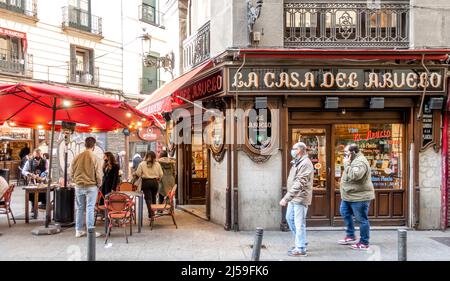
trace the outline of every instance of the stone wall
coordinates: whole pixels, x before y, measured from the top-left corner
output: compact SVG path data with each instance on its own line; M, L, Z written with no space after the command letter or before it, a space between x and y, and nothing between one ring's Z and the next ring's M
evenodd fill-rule
M441 209L441 191L442 179L441 175L442 171L441 164L441 152L436 153L432 147L419 154L419 177L420 199L420 206L419 229L440 229Z
M227 154L221 162L216 162L216 160L211 156L210 179L210 206L211 204L210 213L210 220L215 223L221 225L225 225L226 219L226 198L227 176Z
M257 227L262 227L267 230L279 230L281 219L281 207L278 205L281 198L281 172L282 162L281 151L271 157L267 162L258 164L254 162L243 152L239 152L238 156L239 166L239 173L238 177L239 181L239 230L253 230Z

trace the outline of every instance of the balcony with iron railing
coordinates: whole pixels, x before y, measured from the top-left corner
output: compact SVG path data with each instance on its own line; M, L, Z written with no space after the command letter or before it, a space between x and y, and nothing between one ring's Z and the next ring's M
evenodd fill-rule
M31 77L33 72L33 55L26 54L23 58L17 54L14 53L9 50L4 49L0 49L0 72L3 73L27 77Z
M78 64L74 62L70 63L68 79L68 83L78 84L98 87L99 85L99 68L97 67L92 67L86 68L84 64Z
M154 25L161 28L165 28L164 25L164 14L157 10L156 7L146 4L144 4L139 6L139 19L144 22L147 23Z
M0 9L1 9L5 12L11 14L9 15L14 15L32 19L33 20L37 20L37 0L0 0Z
M210 58L210 22L208 22L200 28L197 32L188 38L183 42L183 71L186 72Z
M62 26L64 30L77 31L82 33L99 37L102 37L102 18L91 14L90 12L71 6L63 7L63 21Z
M380 0L376 1L358 0L337 0L333 1L317 0L293 0L284 2L284 47L326 48L409 48L410 5L409 0Z

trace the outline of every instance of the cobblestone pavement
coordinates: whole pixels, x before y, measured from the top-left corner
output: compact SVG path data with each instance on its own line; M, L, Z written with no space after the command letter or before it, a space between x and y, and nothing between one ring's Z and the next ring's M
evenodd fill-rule
M157 221L152 232L146 223L141 234L137 232L136 226L128 244L126 244L122 229L115 229L109 242L105 247L104 237L97 238L96 260L245 260L250 260L252 250L250 246L253 242L254 231L226 232L222 226L211 223L181 211L177 211L177 221L179 228L175 229L170 217L163 218ZM265 231L261 253L261 260L298 260L302 261L317 260L397 260L397 232L393 230L374 230L371 234L371 250L367 252L354 251L345 246L336 245L336 241L344 235L342 230L321 231L317 230L309 230L308 235L309 245L307 258L291 258L287 256L287 250L293 243L293 238L290 233L277 231ZM62 233L50 236L34 236L30 234L32 229L43 224L42 220L33 221L27 226L22 219L9 229L5 216L1 216L0 221L0 260L86 260L86 254L87 238L74 238L74 228L66 228ZM408 231L408 260L450 260L450 231ZM13 198L13 210L17 217L23 217L23 194L18 187ZM43 219L45 213L41 212L39 219ZM103 230L103 224L99 224L98 230Z

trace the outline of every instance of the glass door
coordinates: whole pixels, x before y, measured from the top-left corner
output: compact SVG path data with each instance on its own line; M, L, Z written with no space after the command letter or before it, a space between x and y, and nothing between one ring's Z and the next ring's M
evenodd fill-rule
M301 126L290 128L290 148L297 142L303 142L307 145L309 157L314 166L314 178L312 203L308 210L308 225L314 226L315 225L319 226L324 225L329 226L331 222L330 219L330 208L331 204L330 199L330 191L331 187L330 182L330 156L329 147L330 141L329 126L317 126L313 127Z

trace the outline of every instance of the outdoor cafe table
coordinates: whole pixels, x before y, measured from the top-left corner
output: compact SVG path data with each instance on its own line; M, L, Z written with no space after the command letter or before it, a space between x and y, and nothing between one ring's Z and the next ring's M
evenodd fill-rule
M138 199L138 212L137 216L138 234L139 232L140 234L143 223L143 206L144 202L143 198L144 196L143 192L131 191L121 191L119 192L125 194L130 197L134 197ZM108 223L107 209L105 209L105 235L107 232L108 227L109 221Z
M46 193L47 189L47 185L31 185L23 187L23 190L25 190L25 223L29 224L29 196L32 192L34 195L33 219L37 219L38 212L38 208L39 194L42 193ZM50 191L55 191L56 186L52 185L50 188Z

